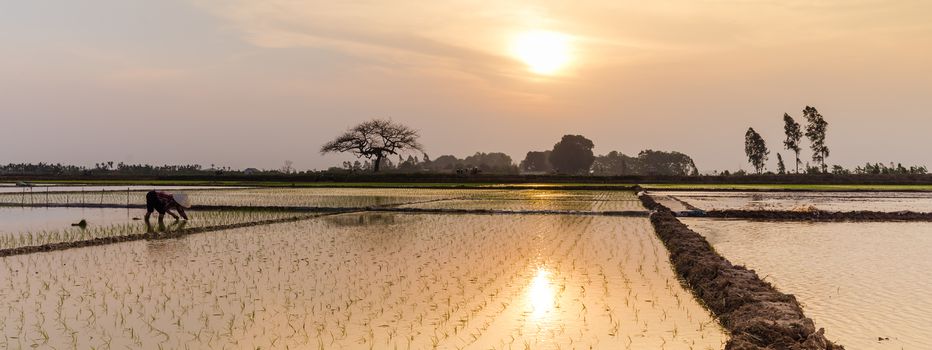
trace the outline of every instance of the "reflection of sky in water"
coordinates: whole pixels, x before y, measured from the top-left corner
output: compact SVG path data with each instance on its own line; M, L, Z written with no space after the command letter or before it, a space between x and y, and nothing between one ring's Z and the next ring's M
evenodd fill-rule
M864 210L888 212L903 211L932 212L932 193L894 192L769 192L763 193L741 192L665 191L652 193L658 198L662 198L666 196L677 198L704 210L723 209L766 210L792 210L810 205L814 205L817 209L831 211L851 211Z

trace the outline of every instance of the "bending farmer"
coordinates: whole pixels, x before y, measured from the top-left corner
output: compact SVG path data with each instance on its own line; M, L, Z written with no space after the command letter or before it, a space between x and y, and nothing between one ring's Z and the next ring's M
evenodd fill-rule
M149 218L153 211L159 211L158 221L162 222L165 213L167 213L175 219L180 218L171 211L176 209L180 215L184 220L188 219L183 206L177 202L171 194L159 191L149 191L146 195L146 200L147 212L145 215L145 221L149 223Z

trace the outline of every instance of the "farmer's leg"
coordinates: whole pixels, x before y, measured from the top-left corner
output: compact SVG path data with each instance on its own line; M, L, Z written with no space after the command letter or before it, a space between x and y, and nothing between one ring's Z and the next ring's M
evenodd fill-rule
M157 196L155 191L151 191L146 194L146 209L147 211L145 215L145 221L148 222L151 215L153 211L155 211L159 204Z

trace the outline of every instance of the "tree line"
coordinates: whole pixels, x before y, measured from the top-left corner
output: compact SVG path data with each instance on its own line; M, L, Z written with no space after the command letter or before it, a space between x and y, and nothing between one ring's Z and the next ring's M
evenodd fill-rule
M830 150L826 144L826 136L829 125L815 107L807 106L803 110L803 116L807 123L804 133L800 124L786 112L783 117L785 138L783 142L784 147L795 155L795 173L799 173L802 163L800 155L802 149L801 142L804 134L810 141L810 148L812 152L812 160L820 165L819 169L824 173L829 171L826 160L830 154ZM770 152L763 137L750 126L745 134L745 152L749 162L759 175L764 172ZM778 172L783 175L786 171L782 155L778 153Z
M321 154L334 153L351 153L362 160L344 163L342 168L331 168L332 171L442 172L463 174L490 173L506 174L529 173L539 174L608 175L697 175L698 171L692 159L683 153L648 150L641 151L635 158L616 151L597 156L593 153L594 142L581 135L565 135L549 150L528 152L524 160L516 166L510 156L500 152L480 153L460 159L452 155L445 155L432 160L427 156L418 140L419 136L417 131L399 123L383 119L375 119L355 126L333 140L323 145L320 150ZM421 156L409 154L405 159L402 154L419 152ZM398 156L398 163L391 162L392 156Z
M927 174L926 166L914 166L906 167L901 164L887 166L881 163L868 163L863 166L859 166L852 170L846 169L839 165L833 165L830 169L826 161L830 154L830 150L826 143L826 136L829 124L815 107L807 106L801 111L806 123L805 128L786 112L783 116L785 138L783 142L784 148L792 153L795 158L793 173L800 174L803 163L800 158L803 135L808 139L811 152L811 160L819 166L810 166L807 161L803 170L807 174L830 173L839 175L860 174L900 174L904 175L921 174ZM763 138L753 127L749 127L745 134L745 154L757 174L761 174L765 171L770 152ZM777 174L785 174L789 173L781 154L777 152Z
M200 165L163 165L157 166L145 164L129 164L121 162L106 161L97 163L92 167L40 162L35 164L31 163L12 163L0 166L0 174L52 175L72 176L77 175L89 175L112 174L156 176L165 175L196 175L213 174L217 172L235 172L230 168L223 168L215 169L212 165L211 169L205 169Z

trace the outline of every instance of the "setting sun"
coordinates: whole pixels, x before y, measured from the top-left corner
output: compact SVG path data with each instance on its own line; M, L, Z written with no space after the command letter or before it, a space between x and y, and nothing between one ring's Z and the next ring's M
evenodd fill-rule
M516 36L512 44L512 54L525 63L532 72L539 74L550 75L554 74L566 65L570 60L570 41L568 35L556 32L538 30L525 32Z

